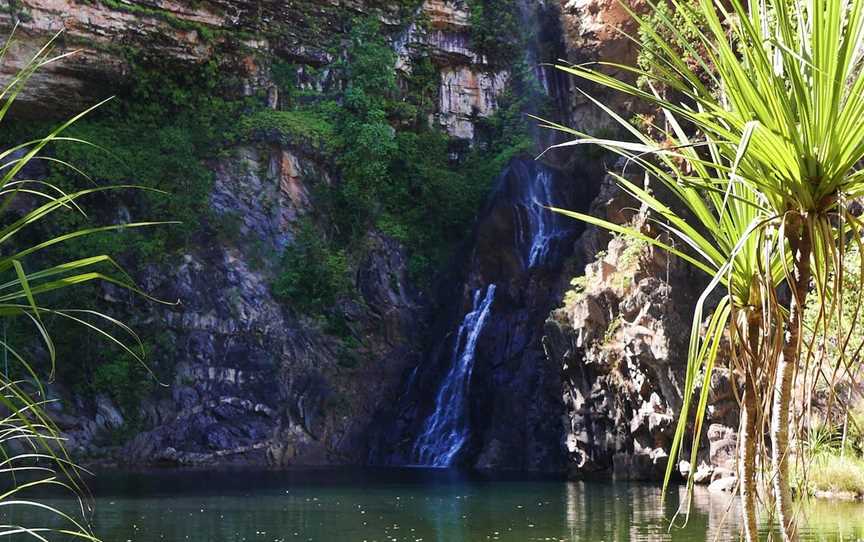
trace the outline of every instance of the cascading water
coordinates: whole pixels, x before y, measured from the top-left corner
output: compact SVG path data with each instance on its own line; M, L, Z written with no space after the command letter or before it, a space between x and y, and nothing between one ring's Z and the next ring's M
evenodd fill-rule
M497 326L502 320L507 323L512 315L505 310L498 314L492 311L496 288L495 283L473 290L471 310L462 318L450 358L450 366L437 391L434 410L424 422L411 452L412 462L423 466L449 467L470 437L469 413L471 378L477 356L477 343L483 330L494 320ZM522 280L529 280L526 272L536 267L560 264L562 243L573 231L546 207L552 205L567 205L556 198L561 177L551 169L532 160L517 159L512 162L502 176L498 192L506 203L498 208L504 221L512 220L513 236L511 247L500 247L502 251L521 256Z
M517 245L523 248L526 270L541 265L549 259L550 251L556 240L562 238L562 230L559 226L558 216L546 207L555 203L553 195L554 176L550 170L544 167L536 167L530 173L531 177L522 187L524 191L515 206L516 238Z
M386 420L370 454L372 463L445 467L458 463L490 468L556 469L565 460L561 450L560 405L560 371L547 363L541 340L547 315L560 302L564 261L573 254L581 228L576 221L561 218L547 209L549 205L582 211L593 198L594 180L602 177L604 171L557 160L550 152L550 166L526 156L514 157L498 178L496 185L478 216L470 238L439 285L438 300L428 329L432 331L399 399L383 411L382 418ZM519 73L514 86L526 103L554 105L553 122L566 122L570 117L571 100L566 77L543 65L567 56L558 3L519 1L518 15L532 39L528 40L524 61L536 67L534 73ZM539 148L561 142L555 134L531 130ZM528 111L549 118L549 111Z
M414 452L418 464L437 467L445 467L449 466L468 438L468 393L478 339L489 317L494 299L496 286L490 283L485 289L478 289L474 293L472 310L466 314L460 326L454 348L451 367L444 379L437 395L433 414L426 420L422 433L415 443Z

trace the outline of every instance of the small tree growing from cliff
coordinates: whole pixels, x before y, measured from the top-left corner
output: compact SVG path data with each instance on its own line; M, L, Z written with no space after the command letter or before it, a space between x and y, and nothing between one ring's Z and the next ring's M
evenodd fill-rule
M48 160L77 171L74 167L44 153L46 146L54 143L85 142L63 135L68 127L101 104L97 105L59 125L47 135L0 150L0 211L4 218L0 235L0 319L18 318L30 322L50 365L36 364L26 353L31 345L14 345L3 335L0 340L6 364L0 378L0 468L4 475L4 487L0 497L0 507L9 512L19 509L28 509L42 519L41 525L16 524L12 521L0 526L0 536L44 540L53 535L97 541L87 522L89 508L79 469L64 449L62 435L44 408L49 402L43 380L54 378L55 350L48 324L50 320L81 326L113 342L135 359L141 362L143 350L126 344L141 344L129 328L107 315L93 311L51 306L46 301L60 291L93 282L104 281L129 290L139 291L109 254L99 254L66 261L49 263L63 245L88 236L155 224L140 222L66 230L52 237L38 233L40 225L63 213L84 213L81 202L86 196L127 187L91 187L68 193L44 180L28 178L26 166L37 160ZM0 122L31 76L46 64L59 61L70 53L52 56L52 39L0 87ZM65 511L39 502L32 492L40 488L60 488L68 490L78 497L80 506L77 510ZM0 64L4 61L12 39L11 35L0 48Z
M655 128L665 140L659 143L618 121L639 142L602 140L558 126L579 138L563 145L596 144L609 148L644 168L652 180L660 180L690 213L686 217L660 205L648 190L623 186L655 210L659 226L686 243L699 262L714 261L706 270L712 278L694 316L685 399L667 474L667 482L688 421L690 398L695 392L693 375L712 371L720 335L728 332L735 369L743 378L740 468L745 539L756 540L756 467L759 456L770 456L775 508L783 541L797 539L789 479L792 393L797 371L807 372L812 350L802 342L802 307L812 284L811 300L818 308L817 329L843 307L842 270L847 244L861 237L861 221L849 210L849 202L864 193L864 173L857 167L864 157L864 0L765 0L758 2L699 0L694 3L670 0L675 16L670 18L655 2L647 2L654 15L650 23L633 12L644 41L650 44L654 60L650 70L614 64L614 68L644 82L639 86L606 74L607 64L558 67L580 78L643 99L661 111L666 125ZM721 284L728 291L709 321L705 336L701 334L704 295ZM635 236L645 235L572 212L572 216ZM845 352L854 323L842 335L837 363L846 368ZM703 389L694 415L697 440L706 397ZM771 447L759 437L770 418Z

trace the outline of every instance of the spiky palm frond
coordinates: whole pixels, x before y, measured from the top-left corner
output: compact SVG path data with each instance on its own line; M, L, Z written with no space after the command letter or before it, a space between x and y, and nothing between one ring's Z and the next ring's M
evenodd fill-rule
M110 255L106 254L47 264L51 251L77 239L94 235L159 224L154 221L89 227L63 232L29 245L21 240L24 235L58 213L85 213L80 201L88 195L138 187L127 186L93 187L68 193L46 181L23 178L26 165L40 159L78 171L74 166L42 154L49 144L67 142L86 143L63 135L66 129L101 104L93 107L61 124L44 137L13 146L0 152L0 212L4 219L0 227L0 318L24 318L31 323L48 356L47 375L4 337L0 344L17 377L7 372L0 374L0 473L4 482L0 494L0 508L8 518L18 508L36 509L44 520L43 525L0 524L0 536L23 536L37 540L47 540L49 536L60 535L94 541L98 540L88 525L89 505L80 470L64 449L62 435L44 408L50 401L43 383L44 377L53 378L57 354L44 317L52 316L100 335L143 362L143 346L129 327L108 315L95 311L45 305L42 301L46 294L98 281L110 283L145 296ZM52 55L54 37L6 82L0 91L0 122L4 118L32 75L46 64L59 61L70 54ZM79 508L66 511L41 504L35 491L52 487L68 490L78 498ZM0 50L0 63L4 59L13 38L11 34ZM13 200L23 204L15 212L12 205Z
M629 157L669 189L690 216L670 218L668 210L647 200L646 194L629 190L671 225L670 231L687 242L691 251L689 261L712 276L712 285L725 284L729 295L716 311L760 310L760 331L752 337L760 346L755 355L739 319L716 312L710 321L731 323L732 350L750 354L739 369L760 379L759 405L766 418L771 413L775 486L779 515L788 517L787 421L793 378L804 348L801 337L801 308L812 276L814 301L819 307L816 329L843 308L842 265L847 244L860 242L862 222L848 210L849 201L864 194L864 96L864 0L726 0L668 1L678 15L674 21L649 0L658 17L651 21L631 12L654 56L651 70L611 63L557 66L577 78L639 98L662 111L668 124L663 146L617 120L630 131L631 139L620 141L594 139L572 130L578 140L564 145L595 143ZM696 394L690 374L711 368L710 335L704 339L693 331L685 395ZM791 299L784 308L776 301L779 282L790 285ZM838 366L849 366L844 351L852 330L838 332L841 347ZM649 83L647 88L609 75L609 68ZM793 522L781 516L783 539L794 538ZM699 237L684 227L693 219L706 234ZM572 215L619 232L623 229L589 217ZM700 324L701 300L694 321L694 331ZM676 443L686 425L682 419Z

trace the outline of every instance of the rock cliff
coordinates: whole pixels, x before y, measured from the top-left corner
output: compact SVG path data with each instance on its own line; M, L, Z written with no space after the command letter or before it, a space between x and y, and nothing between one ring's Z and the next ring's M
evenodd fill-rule
M627 203L603 179L607 156L588 152L547 154L542 164L531 159L557 136L532 130L534 142L493 165L500 174L460 239L453 240L449 257L425 283L411 273L411 252L397 231L374 227L362 233L347 274L356 295L339 298L325 312L339 315L339 326L308 315L275 293L276 256L294 245L308 221L333 228L333 209L320 205L320 196L343 181L338 158L324 152L318 133L304 125L288 135L267 124L233 138L203 164L212 177L206 200L207 214L175 256L133 271L144 289L177 305L151 305L106 287L99 292L105 308L136 325L159 330L163 339L149 361L162 381L130 413L108 394L87 397L60 381L51 390L63 400L52 409L75 454L97 461L142 463L296 465L379 462L393 464L416 463L415 443L436 405L436 394L460 346L459 337L478 292L495 285L488 323L478 333L466 390L466 439L453 464L488 469L567 471L576 476L614 471L619 477L653 477L661 467L677 409L687 321L696 280L680 264L561 218L538 218L541 203L594 211L621 223L631 219ZM16 37L0 75L7 77L53 35L57 53L76 52L36 73L15 108L20 118L55 119L135 86L141 64L174 72L206 65L229 76L216 89L221 98L256 100L277 111L288 101L303 105L321 99L310 95L325 89L344 107L346 90L341 74L354 18L374 17L395 57L393 69L405 95L419 60L430 61L432 103L422 124L447 136L448 161L456 164L468 153L491 146L489 132L511 126L494 116L521 96L544 101L543 114L588 132L612 127L567 78L539 63L557 60L631 62L635 53L628 39L610 28L629 24L617 2L604 0L508 1L525 36L518 61L504 63L480 44L476 7L497 8L488 0L440 0L384 2L373 0L232 1L222 0L18 0L0 14L0 26L8 32L17 22ZM729 427L727 398L718 395L709 464L720 465ZM572 277L584 273L581 289L557 310ZM578 85L622 111L632 108L627 101ZM393 133L405 118L388 118ZM297 88L286 94L285 78Z
M123 445L112 436L130 425L110 396L82 397L59 381L53 389L62 400L54 409L74 453L97 460L194 464L325 464L366 461L366 433L372 417L399 389L402 371L415 362L415 340L425 316L424 304L408 277L406 249L393 239L373 230L364 238L362 254L351 270L359 297L336 308L347 320L359 347L348 352L341 339L273 296L273 257L293 243L300 220L316 212L313 193L339 181L338 167L304 140L286 141L277 134L260 133L232 144L205 166L214 177L208 203L214 217L231 223L232 236L221 235L213 225L203 224L177 258L135 272L143 288L162 299L180 301L169 308L130 300L106 286L103 293L109 312L127 316L133 325L159 328L170 344L147 360L166 380L140 404L136 435ZM508 75L494 71L468 46L468 15L464 2L291 2L95 2L27 0L0 14L0 25L8 32L18 24L3 74L8 77L53 35L56 54L73 53L37 72L15 105L17 116L56 119L133 85L134 62L142 60L176 69L211 63L232 74L232 85L219 91L232 97L276 93L272 70L276 62L290 63L301 85L330 84L327 66L337 60L351 18L371 15L380 20L400 60L393 69L410 69L410 58L422 51L437 62L440 101L435 122L456 137L471 139L473 116L491 114Z
M551 313L544 338L547 354L562 367L568 473L575 477L586 477L612 475L620 479L655 480L663 478L681 404L692 310L707 281L696 270L648 244L620 236L613 236L590 227L581 240L588 264L583 275L574 279L564 299L564 306ZM725 369L718 369L710 383L711 403L707 423L709 428L700 447L697 481L705 482L734 473L737 420L737 406ZM650 236L660 234L642 215L638 204L607 179L592 207L592 214L614 222L634 226ZM682 463L683 471L691 469L688 463Z
M363 461L364 432L374 412L395 393L401 371L413 360L412 339L423 310L407 282L405 249L391 239L372 232L366 242L368 248L355 273L363 305L353 308L358 331L368 335L362 350L354 355L364 360L346 359L344 345L307 318L296 314L273 296L268 270L257 263L260 251L274 251L291 242L292 220L308 211L306 195L313 181L326 182L312 163L277 145L264 153L251 147L235 147L230 156L212 166L216 173L211 203L216 211L242 212L238 241L225 241L204 230L191 244L176 266L151 266L141 286L161 299L180 300L170 308L136 302L133 309L112 306L113 311L131 314L137 326L156 326L169 336L170 349L147 361L155 367L170 366L170 379L141 404L142 432L118 449L105 435L124 423L100 413L118 411L107 397L96 398L95 412L87 399L64 393L66 407L58 414L73 452L97 460L118 460L135 464L160 463L185 464L327 464Z

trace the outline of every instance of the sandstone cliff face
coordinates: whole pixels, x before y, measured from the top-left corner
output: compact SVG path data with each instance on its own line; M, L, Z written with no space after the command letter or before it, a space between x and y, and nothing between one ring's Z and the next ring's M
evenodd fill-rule
M139 52L163 60L200 63L211 60L229 65L246 81L244 92L250 93L259 85L266 85L266 68L273 55L294 59L301 64L321 65L333 60L325 48L331 37L344 32L344 23L350 18L374 9L379 10L384 23L397 24L409 4L367 0L324 0L319 2L245 1L212 0L136 1L22 0L0 15L0 26L8 31L19 22L18 41L1 73L8 76L51 37L57 35L57 54L77 52L64 60L46 67L20 98L22 104L29 104L41 111L47 107L66 112L76 111L112 94L129 76L129 52Z
M333 61L334 56L329 47L333 37L342 33L349 18L376 10L384 24L397 27L414 9L410 3L341 0L289 3L277 1L256 2L211 0L203 2L80 2L76 0L24 0L13 10L0 14L0 28L12 29L15 20L22 21L17 40L0 74L8 78L49 39L56 35L57 54L75 53L41 71L19 99L19 108L29 106L36 109L34 116L45 110L76 112L115 92L111 89L128 82L130 71L129 51L141 50L145 55L165 60L195 63L214 61L230 67L243 81L243 87L234 91L248 95L269 86L268 67L273 55L317 68ZM473 118L488 116L496 109L496 97L504 90L509 76L506 69L494 69L484 56L471 49L468 5L464 0L429 0L421 4L414 20L394 41L394 48L401 57L396 69L405 69L410 56L420 50L433 58L440 67L439 108L435 120L453 136L469 140L474 136Z
M630 36L637 36L636 23L631 19L619 0L559 0L562 30L566 46L567 56L563 60L572 63L591 62L595 61L626 65L636 64L638 51ZM636 113L644 106L623 95L574 79L571 85L568 102L569 115L568 120L572 127L591 127L594 133L614 132L621 129L587 97L583 92L607 105L617 112ZM642 0L624 0L624 4L637 13L644 13L648 5ZM603 68L617 77L632 79L631 74L612 68Z
M471 119L477 116L489 116L496 108L496 98L506 86L508 76L507 72L475 72L470 67L462 66L444 69L441 74L440 100L438 120L452 136L471 140L474 136L474 124Z
M440 76L438 108L433 121L439 124L451 135L458 138L470 140L474 137L474 119L491 115L497 107L497 97L505 89L509 76L509 70L492 67L485 56L472 49L470 37L471 29L467 2L463 0L426 0L421 7L422 22L412 23L396 43L396 48L400 55L400 62L397 67L407 65L406 59L413 52L421 51L432 58L441 67Z

